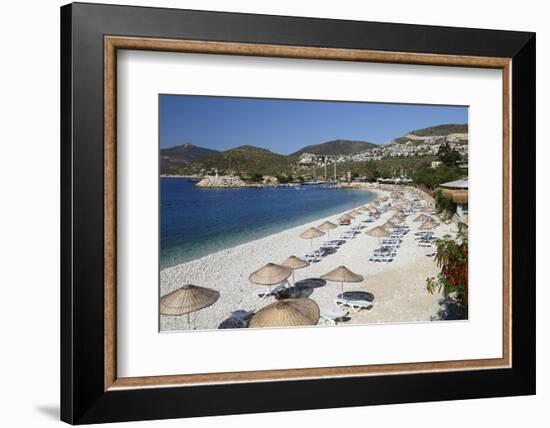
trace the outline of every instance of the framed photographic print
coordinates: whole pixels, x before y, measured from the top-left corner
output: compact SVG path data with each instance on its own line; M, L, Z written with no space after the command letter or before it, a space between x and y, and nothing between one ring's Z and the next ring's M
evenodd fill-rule
M62 279L61 308L62 420L75 424L535 394L535 177L535 37L533 33L86 4L76 3L61 8L62 99Z

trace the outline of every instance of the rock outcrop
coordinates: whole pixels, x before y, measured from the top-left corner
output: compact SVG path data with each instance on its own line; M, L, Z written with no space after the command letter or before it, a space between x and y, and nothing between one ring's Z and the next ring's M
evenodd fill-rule
M243 180L236 176L213 176L211 177L207 177L203 179L196 184L197 187L208 188L228 188L247 187L247 184Z

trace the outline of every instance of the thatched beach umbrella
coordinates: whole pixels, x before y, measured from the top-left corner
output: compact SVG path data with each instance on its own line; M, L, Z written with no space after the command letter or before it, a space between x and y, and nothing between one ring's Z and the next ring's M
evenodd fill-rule
M377 226L365 232L367 235L377 237L379 245L380 245L380 238L383 237L387 237L391 234L388 231L383 228L379 226Z
M386 222L380 226L379 227L387 231L391 230L392 229L396 228L396 225L392 223L388 222Z
M276 327L309 326L316 325L319 320L320 314L319 306L313 300L306 298L299 298L297 299L286 299L271 304L257 311L251 319L249 323L249 328Z
M346 214L344 214L338 219L339 223L344 224L350 224L352 221L353 219L354 218Z
M327 232L328 236L330 236L330 230L334 229L338 227L337 225L329 221L326 221L317 227L317 229L322 231Z
M343 282L352 283L356 283L364 281L364 277L351 271L345 266L339 266L339 267L326 274L322 275L320 278L324 280L327 280L341 283L341 288L343 293Z
M319 230L314 227L310 227L300 235L301 238L310 240L310 247L311 249L313 239L321 236L325 234L325 233Z
M393 216L387 221L393 224L400 224L404 222L404 219L399 217L400 216Z
M431 217L425 214L420 214L412 221L415 222L424 222L432 219L431 218Z
M292 272L290 268L280 265L272 263L268 263L261 268L249 275L249 281L256 284L269 286L281 283L290 276Z
M427 230L432 229L439 225L439 223L435 222L430 219L426 221L419 226L418 230Z
M285 259L281 264L281 266L284 266L292 270L293 282L294 285L295 283L294 272L296 269L301 269L306 267L310 265L310 263L297 257L293 255Z
M160 302L160 314L165 315L178 316L187 314L187 319L189 325L190 323L190 313L200 310L213 304L219 299L220 293L215 290L190 284L186 284L180 288L161 297Z
M355 209L351 211L351 214L355 216L358 216L363 214L363 213Z

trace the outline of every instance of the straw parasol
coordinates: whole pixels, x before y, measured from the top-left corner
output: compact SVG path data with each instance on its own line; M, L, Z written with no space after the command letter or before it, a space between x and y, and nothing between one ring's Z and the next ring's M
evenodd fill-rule
M390 235L390 233L382 227L378 226L375 227L365 232L367 235L377 237L379 245L380 245L380 238L382 237L386 237ZM385 223L386 226L389 223Z
M396 225L404 222L404 219L403 219L398 216L393 216L387 221L389 222Z
M359 211L355 209L351 211L351 214L356 215L354 216L362 215L362 212Z
M425 214L420 214L412 221L415 222L424 222L428 220L431 220L431 217Z
M322 275L320 278L324 280L327 280L341 283L341 288L343 293L343 282L356 283L361 282L365 279L362 275L356 274L348 269L347 267L343 266L339 266L339 267L326 274Z
M347 215L348 214L343 214L338 220L340 224L349 224L351 223L353 219L352 217Z
M317 237L319 237L325 234L325 233L319 230L314 227L310 227L300 235L301 238L310 240L310 249L312 245L312 240Z
M316 302L307 298L300 298L296 299L286 299L268 305L256 312L249 322L249 328L276 327L307 326L312 326L317 324L320 316L320 309Z
M292 272L290 268L280 265L272 263L268 263L261 268L250 274L249 279L252 283L263 285L272 285L279 284L290 276Z
M329 221L326 221L317 227L317 229L328 233L328 236L330 236L330 230L338 227L337 225Z
M388 222L386 222L380 226L379 227L387 231L390 231L388 230L392 229L396 228L396 225L392 223Z
M160 299L160 314L165 315L178 316L187 314L188 324L190 324L190 313L200 310L213 304L219 299L220 293L215 290L190 284L186 284L180 288L167 294Z
M418 230L428 230L438 226L439 223L435 222L431 219L424 222L419 226Z
M301 269L306 267L310 265L310 263L297 257L293 255L285 259L281 264L281 266L284 266L292 270L293 281L293 285L295 283L294 272L297 269Z

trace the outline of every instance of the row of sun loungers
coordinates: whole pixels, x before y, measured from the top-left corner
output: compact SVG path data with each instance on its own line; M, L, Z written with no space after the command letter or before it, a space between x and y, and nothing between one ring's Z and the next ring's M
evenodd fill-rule
M361 221L364 223L371 223L379 219L380 218L380 214L371 214L365 219Z
M339 238L331 240L324 241L321 245L319 249L311 251L305 253L302 258L307 261L311 263L319 262L323 257L339 249L341 245L345 244L347 240L355 238L365 227L364 225L357 225L344 232L340 234Z
M383 239L380 247L374 250L373 255L369 259L369 261L373 262L384 263L382 262L389 263L393 261L397 254L397 250L400 246L403 240L402 239L409 231L409 227L405 225L396 228L392 233L389 238Z
M335 308L321 308L320 315L320 322L329 325L335 325L339 322L349 320L350 312L356 313L365 309L369 310L375 305L374 296L370 293L358 291L340 293L334 300ZM349 240L355 238L367 226L363 223L370 223L379 219L380 215L393 208L390 202L379 207L378 212L370 214L361 222L350 227L336 238L324 241L317 250L306 252L302 258L311 263L318 262L324 257L336 251ZM393 229L389 237L381 240L379 248L375 249L369 260L375 262L392 262L395 258L404 238L410 231L410 226L403 224ZM271 296L280 298L293 289L286 280L267 291L263 285L257 294L262 300ZM232 313L230 318L231 324L246 327L252 313L240 310ZM424 246L432 248L435 240L431 231L422 231L414 234L419 246ZM418 210L413 205L401 209L404 214L409 215L413 214ZM433 256L436 252L431 252L426 256Z
M427 249L426 257L433 257L436 255L436 251L435 242L438 239L434 235L434 231L421 231L415 233L415 238L419 247Z

